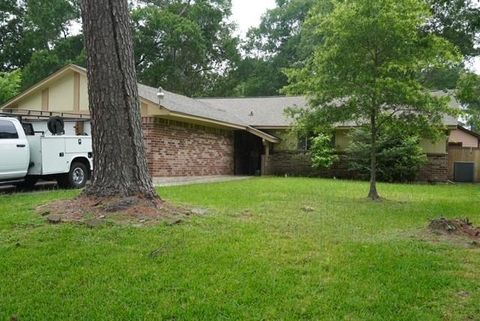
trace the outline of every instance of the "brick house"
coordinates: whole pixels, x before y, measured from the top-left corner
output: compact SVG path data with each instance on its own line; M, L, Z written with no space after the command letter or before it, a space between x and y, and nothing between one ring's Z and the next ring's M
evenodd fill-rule
M308 104L304 97L288 97L195 99L165 91L160 99L158 95L158 89L139 84L139 92L148 162L153 177L179 176L240 175L313 175L346 177L350 175L345 161L341 161L330 170L316 170L311 167L308 155L297 138L288 133L292 122L283 111L289 107L304 107ZM3 111L22 115L34 124L34 129L47 132L45 120L36 120L35 115L61 115L66 119L66 134L90 134L90 126L86 69L77 66L68 65L14 98L0 107ZM447 135L445 139L435 142L423 140L422 146L430 161L422 172L421 179L431 181L446 181L448 176L447 145ZM348 132L353 126L339 126L336 130L335 141L337 150L342 154L349 142ZM457 129L458 120L447 116L444 120L447 130Z

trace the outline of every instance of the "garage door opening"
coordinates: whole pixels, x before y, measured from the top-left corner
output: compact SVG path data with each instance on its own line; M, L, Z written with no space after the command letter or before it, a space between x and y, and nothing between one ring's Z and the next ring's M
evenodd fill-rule
M457 182L473 183L474 181L474 170L475 164L472 162L455 162L454 165L454 181Z

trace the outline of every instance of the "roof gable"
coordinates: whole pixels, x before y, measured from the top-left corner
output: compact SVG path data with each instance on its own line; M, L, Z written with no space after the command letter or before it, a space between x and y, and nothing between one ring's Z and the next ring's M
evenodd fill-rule
M14 97L2 105L0 108L1 109L11 108L13 106L18 102L30 96L35 94L39 91L48 86L52 83L61 78L69 73L74 72L82 73L86 74L86 69L76 65L71 64L62 68L41 81L32 86L18 95Z

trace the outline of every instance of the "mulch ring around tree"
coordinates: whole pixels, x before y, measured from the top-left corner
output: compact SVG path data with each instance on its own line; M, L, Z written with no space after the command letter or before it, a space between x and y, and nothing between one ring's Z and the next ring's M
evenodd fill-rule
M466 238L472 240L471 244L476 245L480 245L480 227L473 226L475 225L467 219L453 219L439 218L431 221L428 228L432 232L437 235L443 235L449 237Z
M48 222L52 224L67 223L76 223L83 224L89 227L97 227L110 224L120 224L138 226L144 226L162 222L169 225L174 225L179 224L191 217L197 215L206 215L208 210L202 209L191 209L184 207L176 206L160 200L153 200L136 197L118 198L114 197L108 198L97 198L81 196L74 199L51 202L37 208L37 212L41 215L45 217Z

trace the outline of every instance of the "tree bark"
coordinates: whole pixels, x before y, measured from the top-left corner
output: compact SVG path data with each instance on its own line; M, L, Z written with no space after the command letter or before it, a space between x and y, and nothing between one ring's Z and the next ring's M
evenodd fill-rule
M135 70L130 20L127 0L81 0L82 17L87 55L89 102L92 124L92 132L94 160L93 182L84 192L89 196L108 197L112 196L123 197L136 196L153 199L157 197L148 168L145 151L139 102L136 72Z
M376 114L372 112L371 119L371 147L370 156L371 160L370 171L370 188L369 192L368 197L373 200L379 200L380 198L377 189L376 183L377 163L377 133Z

